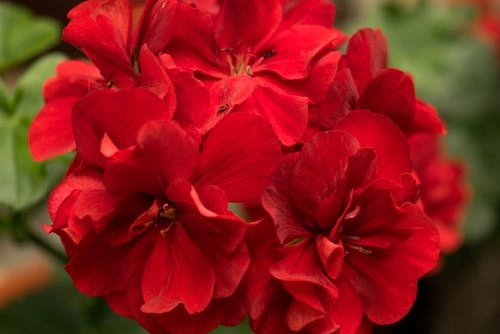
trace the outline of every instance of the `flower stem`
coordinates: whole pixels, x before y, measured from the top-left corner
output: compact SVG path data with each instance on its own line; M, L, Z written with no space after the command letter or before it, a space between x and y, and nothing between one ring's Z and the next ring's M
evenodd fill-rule
M35 245L44 250L55 258L60 262L64 264L66 264L68 260L67 256L62 252L54 247L45 240L41 238L33 232L31 231L26 231L26 235L27 239L34 243Z

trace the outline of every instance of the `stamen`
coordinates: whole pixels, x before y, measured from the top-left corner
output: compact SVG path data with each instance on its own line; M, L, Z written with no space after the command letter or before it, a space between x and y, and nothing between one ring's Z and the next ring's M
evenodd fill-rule
M170 221L172 221L176 219L176 209L168 204L169 203L165 203L161 208L158 213L158 218Z
M366 255L370 255L372 254L372 250L365 248L361 246L352 245L348 244L346 244L346 247L348 247L357 251L362 254Z
M303 241L305 239L303 238L297 238L295 239L294 239L290 241L286 244L285 243L285 247L289 247L297 244Z
M246 67L246 72L249 76L253 76L254 74L250 66L248 64Z
M342 236L342 239L344 239L356 241L361 239L360 237L356 236Z

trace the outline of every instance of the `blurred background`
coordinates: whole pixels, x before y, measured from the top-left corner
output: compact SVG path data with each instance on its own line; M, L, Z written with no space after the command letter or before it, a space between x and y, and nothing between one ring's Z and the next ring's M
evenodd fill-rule
M466 162L472 198L463 220L463 245L455 252L444 257L438 271L421 281L418 299L411 312L398 324L377 328L375 333L464 334L500 334L500 0L391 0L337 0L337 25L350 34L363 27L377 27L383 30L389 42L390 65L411 73L414 77L418 95L436 106L449 127L445 145L449 158ZM54 73L55 64L66 58L82 57L79 51L60 41L60 30L67 23L65 15L79 0L0 0L0 334L31 334L144 333L135 323L118 317L111 313L103 301L82 296L75 289L63 269L64 256L56 238L44 234L42 226L50 223L44 206L48 192L63 174L71 157L64 157L40 164L33 163L28 150L26 135L31 120L43 103L40 90L43 82ZM244 324L238 328L220 328L215 333L250 333Z

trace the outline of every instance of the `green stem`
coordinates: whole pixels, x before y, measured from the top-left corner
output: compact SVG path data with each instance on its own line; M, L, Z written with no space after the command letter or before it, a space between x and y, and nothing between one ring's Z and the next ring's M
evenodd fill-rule
M64 264L66 264L68 260L67 256L62 252L54 247L45 240L41 238L37 235L31 231L26 231L26 235L27 239L31 241L40 248L44 250L58 260Z

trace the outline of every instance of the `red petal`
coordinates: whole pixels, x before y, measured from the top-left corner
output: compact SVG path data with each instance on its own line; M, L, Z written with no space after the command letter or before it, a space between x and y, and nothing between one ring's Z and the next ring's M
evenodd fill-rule
M293 300L288 308L286 316L287 325L290 330L295 331L300 331L304 329L308 325L319 319L323 318L325 316L324 312L320 312L297 300Z
M416 104L415 90L412 78L403 72L395 69L386 69L379 72L373 79L368 82L359 99L358 104L358 109L365 109L385 115L394 121L405 133L411 127L415 113L415 102Z
M291 195L289 187L291 174L295 165L296 157L291 155L284 157L279 166L272 176L270 184L265 190L262 196L262 204L265 209L270 215L275 223L277 233L282 244L284 244L298 238L303 238L309 236L309 231L302 225L300 216L296 212L290 197Z
M314 242L310 240L305 240L295 245L284 247L279 249L279 255L270 265L269 269L272 276L281 281L288 282L306 282L315 284L323 287L335 293L337 292L337 288L330 278L324 272L322 264L316 250Z
M334 243L324 236L320 236L316 238L316 249L325 271L331 279L335 279L340 274L343 264L343 259L345 254L344 249L341 245Z
M36 161L42 161L68 152L74 150L76 146L71 121L73 106L77 99L72 97L55 99L45 105L36 116L31 125L29 131L29 142L31 153Z
M304 145L293 172L290 185L290 192L294 205L308 219L318 218L311 222L304 222L312 227L317 226L324 228L333 226L342 212L347 193L350 189L347 183L346 170L350 157L358 151L359 145L355 138L345 132L335 131L316 135L311 142ZM323 202L327 202L327 208L319 209ZM321 216L317 213L329 213Z
M189 5L178 3L177 5L175 23L172 39L168 46L167 53L171 55L180 68L187 71L198 71L211 76L218 78L224 77L214 53L214 39L213 16Z
M307 25L296 25L288 29L280 32L262 47L261 52L273 51L273 55L252 66L253 73L266 71L270 71L274 72L283 78L291 80L305 78L310 74L311 63L312 59L322 50L329 46L344 38L340 31L327 28L321 26Z
M215 38L219 49L223 49L230 48L234 54L244 53L248 50L257 50L274 34L280 23L282 17L280 0L269 0L265 1L257 0L223 0L221 4L221 9L216 19L215 30Z
M176 8L176 1L160 0L148 0L145 5L144 10L138 24L137 35L138 45L147 44L151 51L156 54L159 52L164 50L170 39L173 28Z
M300 141L305 132L307 127L308 107L308 99L304 97L292 95L283 92L274 87L267 86L267 83L259 82L265 85L257 86L251 99L247 99L248 105L243 107L247 110L252 110L261 114L271 125L283 144L289 146L294 145Z
M56 68L56 77L48 79L44 84L43 89L44 98L48 101L65 96L82 97L86 95L92 91L103 87L104 81L98 69L92 64L83 61L75 60L68 60L58 64Z
M311 69L310 74L303 87L299 89L306 91L308 96L311 100L312 103L317 104L324 100L329 90L330 90L336 76L342 54L336 51L334 52L330 52L326 55L322 57L316 62L313 65Z
M378 324L387 324L397 321L407 313L415 300L417 288L417 280L431 270L436 264L439 256L438 235L430 220L413 204L405 204L398 225L413 226L413 235L405 241L397 244L385 251L374 252L370 255L366 255L359 252L351 252L346 260L346 276L362 299L365 311L370 320Z
M381 70L387 67L387 42L381 30L375 30L367 28L357 31L351 38L348 47L346 57L350 69L352 73L359 91L363 91L366 84Z
M191 72L184 72L177 69L171 69L168 71L174 85L177 98L177 108L174 115L174 119L184 128L194 127L198 128L202 128L215 113L215 110L211 110L209 107L210 103L210 94L207 88L202 82L195 78Z
M332 27L333 25L335 14L335 5L326 0L305 0L301 1L289 0L282 0L283 6L283 21L280 28L284 29L295 24L308 24L321 25L328 28Z
M220 80L211 86L212 104L214 105L214 109L219 110L224 107L224 112L232 110L234 106L242 104L245 101L252 95L256 86L256 82L250 77L246 75L239 75L237 76L230 76Z
M138 78L138 85L142 88L146 89L153 93L161 99L165 101L168 106L168 110L171 111L175 110L177 102L174 86L166 71L162 65L160 59L156 57L145 44L141 49L139 55L140 76Z
M152 120L171 119L173 112L168 105L152 93L138 88L133 88L114 92L109 90L97 91L79 101L73 114L73 124L78 151L84 159L99 164L103 164L104 156L101 147L105 133L114 145L121 149L136 144L138 132L145 123Z
M142 280L142 290L144 301L140 311L147 313L163 313L171 311L180 304L184 306L187 312L191 314L203 311L211 301L215 284L215 274L211 264L205 255L192 241L186 233L182 225L178 223L174 223L165 237L158 235L157 239L154 244L154 249L145 264L144 273Z
M95 0L82 3L69 12L68 16L71 21L63 31L63 39L70 43L83 49L88 56L99 68L106 79L114 81L123 86L129 85L133 80L134 73L130 59L134 46L131 42L132 14L131 3L127 0Z
M354 111L340 122L336 128L346 131L355 137L363 148L372 148L376 152L377 170L377 177L393 179L399 182L401 174L412 170L412 164L410 158L409 146L405 136L401 131L394 123L384 116L366 111Z
M431 105L422 100L417 99L416 104L415 116L413 121L412 130L415 132L429 132L431 133L442 134L446 133L446 128L444 123L439 117L437 110Z
M135 192L162 195L170 183L177 178L190 179L198 158L198 147L191 137L174 122L152 121L143 126L138 135L138 143L136 147L116 153L107 163L104 177L106 185L111 192L124 193Z
M338 289L339 290L338 297L334 299L330 294L323 294L323 302L328 305L329 303L328 309L330 317L337 323L340 329L340 333L345 334L357 334L357 331L361 323L363 315L363 306L359 297L347 279L341 276L337 281Z
M202 185L216 185L226 191L229 201L236 202L255 201L259 199L263 188L268 181L270 170L278 160L281 154L279 143L271 128L261 117L247 113L232 113L227 116L212 129L203 145L194 183L198 188Z
M53 220L62 202L75 190L101 190L105 188L102 182L102 174L94 169L87 169L80 173L69 174L62 180L60 184L55 187L50 195L48 202L48 208L49 214Z
M136 270L140 271L142 262L147 255L151 246L150 240L141 240L141 242L131 243L116 247L107 245L105 241L90 233L78 246L66 268L74 282L76 287L83 293L94 296L100 296L125 289L131 276ZM131 263L139 264L139 266L130 266Z
M335 78L326 95L324 100L320 102L318 107L312 106L310 111L311 115L310 119L313 125L322 130L330 130L334 128L338 122L354 110L359 97L359 95L350 70L346 67L346 62L342 60L339 65L339 68Z

